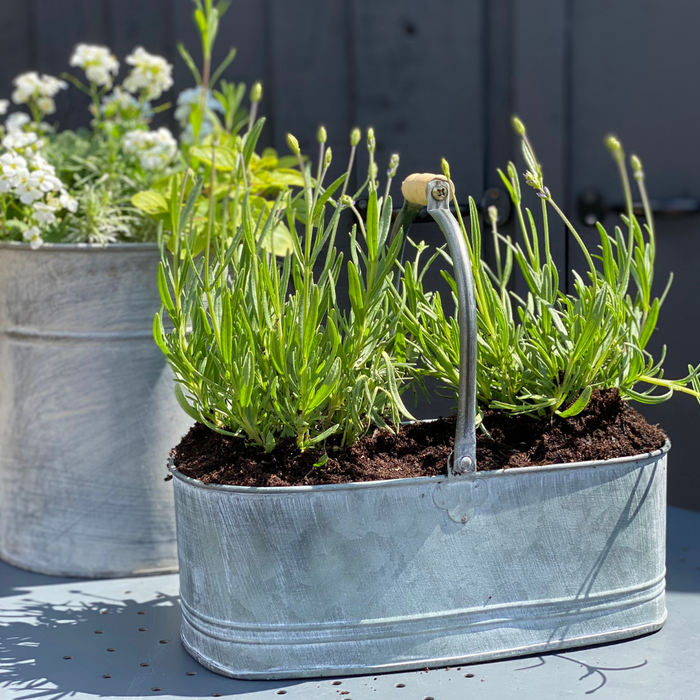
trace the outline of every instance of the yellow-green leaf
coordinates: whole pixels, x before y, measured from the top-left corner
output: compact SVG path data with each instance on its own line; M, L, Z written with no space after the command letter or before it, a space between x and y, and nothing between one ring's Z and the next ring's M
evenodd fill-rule
M167 201L162 194L153 190L148 190L140 192L133 196L131 201L134 206L148 215L153 216L157 216L169 213L169 206Z
M215 149L196 146L190 148L189 152L190 158L194 158L211 167L213 161L217 171L227 172L235 170L237 159L236 152L230 148L224 146L220 146Z
M292 236L288 228L283 222L279 222L270 232L268 232L260 242L262 248L268 252L270 252L277 256L283 257L289 254L293 251L293 243Z

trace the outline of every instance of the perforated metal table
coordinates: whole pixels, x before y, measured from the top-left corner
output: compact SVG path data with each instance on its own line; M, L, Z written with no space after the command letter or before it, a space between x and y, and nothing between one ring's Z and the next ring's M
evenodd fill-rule
M27 573L0 562L0 699L5 700L163 697L196 699L216 697L261 700L283 696L308 700L463 700L470 698L541 700L593 696L602 700L692 700L700 697L700 514L670 507L668 523L667 591L668 623L662 631L636 640L572 651L455 668L336 679L258 682L233 680L201 668L182 648L179 639L178 579L176 575L97 581L56 578Z

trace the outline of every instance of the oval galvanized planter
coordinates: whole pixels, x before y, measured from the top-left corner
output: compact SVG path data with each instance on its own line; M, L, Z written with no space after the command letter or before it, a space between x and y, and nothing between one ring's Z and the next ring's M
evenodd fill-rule
M177 567L172 485L163 481L169 448L187 431L190 421L176 403L170 369L152 338L153 317L160 304L155 274L160 254L155 244L125 244L110 246L58 245L32 250L25 244L0 244L0 558L20 567L53 575L106 577L174 571Z
M286 678L355 674L475 662L623 639L659 629L665 622L665 498L667 446L649 455L606 461L484 472L461 478L436 477L309 487L261 488L208 485L181 475L174 467L183 620L181 634L186 649L209 670L240 678Z

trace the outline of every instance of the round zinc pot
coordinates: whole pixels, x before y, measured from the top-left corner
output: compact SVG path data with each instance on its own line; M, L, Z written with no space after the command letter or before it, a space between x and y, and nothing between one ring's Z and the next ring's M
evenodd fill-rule
M162 479L169 449L187 430L190 423L173 396L172 373L152 338L152 321L160 303L156 276L159 254L156 244L122 244L105 247L86 245L47 245L35 251L24 244L0 243L0 514L0 557L13 565L42 573L67 576L112 577L173 571L177 568L172 487Z
M433 477L309 487L266 488L208 485L184 476L173 466L180 564L183 645L207 669L238 678L290 678L369 673L477 662L618 640L658 630L664 623L666 445L655 453L606 461L484 472L458 477Z

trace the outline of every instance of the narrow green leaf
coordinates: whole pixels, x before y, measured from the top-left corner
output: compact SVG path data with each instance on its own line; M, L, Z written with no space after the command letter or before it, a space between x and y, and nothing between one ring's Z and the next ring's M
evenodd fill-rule
M186 414L198 422L203 422L197 410L189 404L180 384L176 382L174 392L179 405Z

